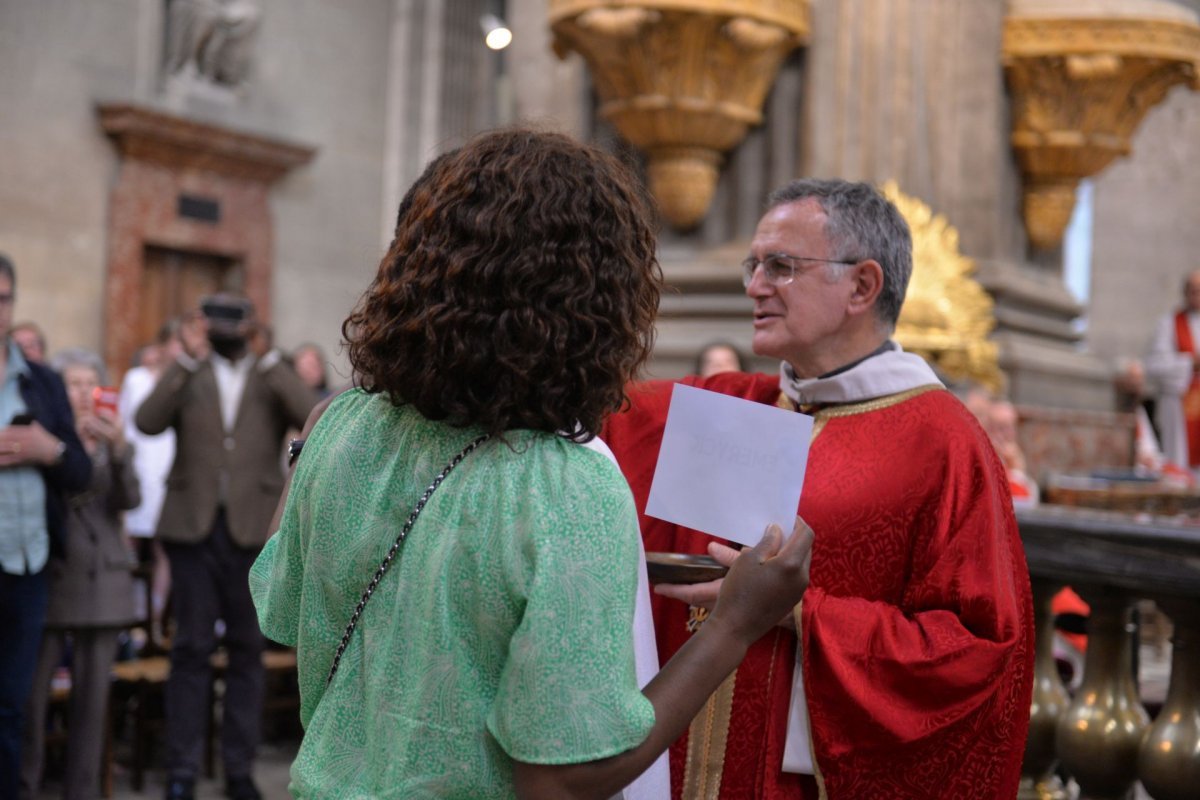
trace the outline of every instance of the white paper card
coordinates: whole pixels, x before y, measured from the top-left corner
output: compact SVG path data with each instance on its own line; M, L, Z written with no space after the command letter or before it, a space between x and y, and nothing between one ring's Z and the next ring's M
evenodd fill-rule
M646 508L646 514L752 547L760 541L768 523L777 523L787 536L792 528L802 489L813 424L811 416L680 384L674 385L661 448Z

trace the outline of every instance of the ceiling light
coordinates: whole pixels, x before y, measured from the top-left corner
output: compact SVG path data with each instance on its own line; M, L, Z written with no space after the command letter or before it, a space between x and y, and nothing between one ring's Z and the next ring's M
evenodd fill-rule
M480 22L485 38L485 45L492 50L502 50L510 44L513 38L512 32L498 16L489 13L482 16Z

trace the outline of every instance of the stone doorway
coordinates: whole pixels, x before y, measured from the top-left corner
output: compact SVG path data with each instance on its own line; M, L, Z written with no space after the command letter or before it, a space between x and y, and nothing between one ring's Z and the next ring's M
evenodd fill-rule
M122 157L110 204L104 355L114 377L123 374L137 348L152 340L163 320L195 308L200 296L224 288L242 292L255 303L258 320L270 322L273 273L273 223L269 206L269 185L314 156L313 149L141 107L121 104L99 106L101 127L114 139Z

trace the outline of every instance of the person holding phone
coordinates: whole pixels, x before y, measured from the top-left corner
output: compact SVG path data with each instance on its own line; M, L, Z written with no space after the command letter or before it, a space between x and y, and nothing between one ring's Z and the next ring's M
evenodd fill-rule
M11 337L16 281L15 267L9 259L0 254L0 797L17 797L21 741L24 719L48 601L46 566L52 548L60 550L65 532L65 494L85 489L91 476L91 463L77 435L63 383L52 370L27 360Z
M22 757L22 799L37 797L44 759L45 725L52 675L63 659L70 637L71 682L67 750L63 794L67 799L93 797L98 785L111 666L116 657L119 632L135 621L132 574L133 558L121 535L121 514L139 503L138 483L132 465L132 449L125 439L121 420L113 408L96 400L107 369L98 355L78 347L56 353L51 365L62 375L79 435L93 463L92 478L87 489L68 498L66 553L52 555L48 565L50 597L29 707Z
M276 349L257 356L248 340L255 327L254 308L248 299L231 293L203 298L200 310L185 319L180 328L181 352L134 414L137 427L150 436L171 429L176 432L176 449L156 530L170 564L175 630L171 646L171 669L166 688L166 746L168 781L165 796L170 800L190 800L194 795L208 712L212 654L217 644L214 627L218 617L225 622L224 645L229 654L221 731L227 795L234 800L258 800L261 796L252 775L261 722L264 677L261 656L264 643L247 586L250 567L268 536L268 525L284 483L279 454L287 429L300 428L318 399Z

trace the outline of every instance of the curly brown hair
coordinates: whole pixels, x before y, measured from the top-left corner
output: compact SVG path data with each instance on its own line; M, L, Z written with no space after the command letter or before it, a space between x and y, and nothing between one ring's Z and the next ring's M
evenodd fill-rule
M624 404L624 388L650 355L662 278L656 255L650 202L637 179L611 155L558 134L519 129L486 133L432 163L409 191L401 205L396 234L375 278L341 329L358 382L366 391L385 393L394 405L411 404L426 417L461 425L476 425L494 434L522 428L565 433L579 442L593 437L605 416Z

